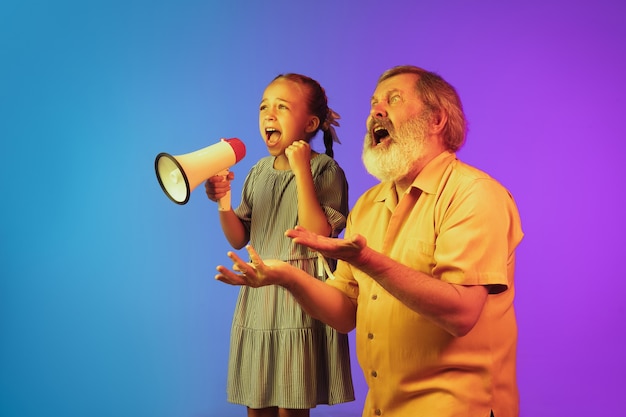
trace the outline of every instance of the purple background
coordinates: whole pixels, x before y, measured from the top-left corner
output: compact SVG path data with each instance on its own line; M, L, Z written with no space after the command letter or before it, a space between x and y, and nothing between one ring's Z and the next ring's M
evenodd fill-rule
M244 408L226 403L225 386L230 322L237 289L213 281L216 264L229 264L215 208L197 188L186 206L174 205L160 190L152 165L158 152L181 154L213 144L223 137L240 137L248 147L247 157L233 168L237 191L251 165L266 153L257 128L258 105L265 85L280 72L301 72L318 79L327 90L331 106L342 116L336 157L348 175L351 202L376 181L366 173L360 161L364 124L377 75L393 65L410 63L434 70L458 88L471 126L468 140L458 157L490 173L512 191L519 205L526 235L518 251L516 307L519 319L519 377L522 416L622 416L626 368L624 349L624 162L626 138L623 130L626 90L626 7L623 1L370 1L90 1L53 1L5 0L0 5L0 130L2 157L2 214L0 224L0 415L9 417L52 416L75 417L201 417L246 415ZM359 416L365 393L361 372L353 359L358 401L335 407L319 406L311 416ZM312 146L323 150L319 137Z

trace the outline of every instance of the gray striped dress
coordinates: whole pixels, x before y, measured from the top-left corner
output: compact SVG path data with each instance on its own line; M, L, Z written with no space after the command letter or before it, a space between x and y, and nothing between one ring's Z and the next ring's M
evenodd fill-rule
M258 288L241 287L233 317L227 388L227 401L253 408L277 407L299 409L312 408L319 404L335 404L354 400L347 335L342 334L307 315L289 293L278 285ZM240 205L235 211L250 233L250 243L263 259L281 259L318 277L317 254L304 247L293 244L283 233L298 223L296 182L292 171L274 170L273 165L274 157L268 155L253 166L245 180ZM316 192L335 236L345 228L348 205L347 184L344 172L333 159L324 154L318 154L310 160Z

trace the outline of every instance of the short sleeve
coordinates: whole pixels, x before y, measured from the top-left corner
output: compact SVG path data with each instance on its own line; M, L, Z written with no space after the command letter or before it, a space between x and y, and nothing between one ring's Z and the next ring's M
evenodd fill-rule
M333 275L334 275L334 279L327 279L326 283L331 286L338 289L348 297L355 300L358 298L359 292L359 287L358 283L353 277L350 265L343 261L338 261L337 268Z
M434 255L435 261L434 276L451 283L466 285L493 285L496 293L512 285L508 280L508 265L515 249L522 237L519 215L512 197L508 191L492 178L478 178L458 189L445 210L438 233Z
M314 179L317 196L328 220L332 228L332 238L337 236L344 230L346 223L346 218L349 210L348 203L348 186L344 171L341 168L335 161L325 155L318 155L318 157L324 157L324 163L320 164L314 173Z

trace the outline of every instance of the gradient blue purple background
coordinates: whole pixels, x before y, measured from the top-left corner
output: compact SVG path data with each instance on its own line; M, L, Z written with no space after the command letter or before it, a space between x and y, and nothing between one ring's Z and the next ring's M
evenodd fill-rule
M336 157L348 175L351 202L376 181L365 172L360 160L364 124L377 75L393 65L410 63L436 71L459 89L471 125L468 140L459 157L497 177L516 196L526 235L518 251L516 307L519 319L519 380L522 416L623 416L626 379L624 236L626 53L626 4L622 1L360 1L54 1L4 0L0 5L0 129L2 157L0 236L0 415L4 417L185 417L244 416L245 409L225 402L225 386L230 322L237 289L214 281L215 265L229 263L215 208L197 188L186 206L175 205L161 192L152 166L158 152L181 154L215 143L222 137L240 137L248 147L247 157L233 168L237 191L253 162L267 154L257 129L258 104L266 84L280 72L301 72L318 79L327 90L331 106L342 116ZM315 408L311 416L360 416L365 390L360 370L353 357L357 400L347 405ZM312 146L323 150L319 138Z

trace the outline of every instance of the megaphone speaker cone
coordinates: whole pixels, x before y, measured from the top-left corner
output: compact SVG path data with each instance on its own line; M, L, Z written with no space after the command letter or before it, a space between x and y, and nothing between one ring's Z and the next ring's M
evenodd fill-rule
M166 153L161 153L156 157L155 164L157 178L162 189L169 198L174 202L178 204L183 205L188 202L190 195L189 181L182 166L178 162L175 157Z
M221 140L217 143L191 153L175 156L164 153L160 153L155 160L155 167L157 178L162 189L171 200L180 205L188 203L191 191L204 181L239 162L245 155L245 146L242 141L236 138Z

